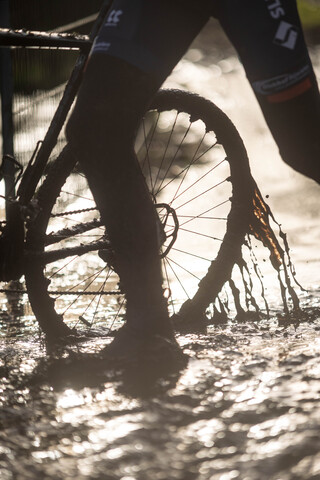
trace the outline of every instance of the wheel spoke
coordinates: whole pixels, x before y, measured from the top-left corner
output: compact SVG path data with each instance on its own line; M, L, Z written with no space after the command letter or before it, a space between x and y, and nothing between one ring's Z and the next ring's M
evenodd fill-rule
M173 247L172 250L183 254L185 255L189 255L190 256L198 259L203 260L210 263L212 262L212 260L202 256L186 251Z
M227 221L227 217L217 217L205 216L207 213L213 210L230 202L230 200L228 199L210 208L203 212L198 215L190 216L192 215L179 215L179 219L183 218L187 218L189 219L184 222L179 222L180 227L181 227L186 224L195 220L201 219L208 220L220 220Z
M217 241L222 242L223 240L223 239L199 232L190 230L189 229L181 228L181 230L187 233L189 233L198 236L208 238L208 239Z
M216 143L214 143L204 152L199 156L200 157L195 158L194 162L189 164L185 167L177 174L172 177L157 193L159 194L163 190L167 188L170 184L174 182L182 175L187 171L185 170L189 170L191 166L192 166L209 151L216 146Z
M171 271L174 276L174 277L179 284L181 288L184 292L184 295L185 293L187 299L190 299L189 294L185 287L180 278L175 271L171 264L170 260L169 260L166 258L165 260Z
M80 285L87 284L88 281L92 279L93 279L91 283L90 282L90 286L92 282L101 275L101 274L106 268L105 266L99 270L97 271L99 272L95 272L88 277L86 277L73 286L67 290L67 294L68 293L77 289ZM55 298L59 299L58 298L63 295L63 293L60 294L60 295ZM110 270L109 268L108 275L110 275ZM85 289L83 290L88 290L86 289Z
M116 312L113 320L108 330L109 334L111 332L117 319L119 318L121 312L124 308L125 304L125 300L123 299L120 303L119 307Z
M102 295L97 294L95 297L93 297L83 312L81 316L79 316L79 321L81 321L88 325L90 329L93 326L94 322L98 309L101 299ZM93 316L91 322L87 321L84 317L84 316L88 310L89 310L93 303L96 298L97 297L98 297L98 299ZM108 276L107 276L104 281L104 282L98 291L99 293L103 292L107 281ZM74 328L76 328L78 323L79 322L77 322ZM99 274L99 276L101 272L100 270Z
M210 170L205 173L195 181L189 185L188 186L186 189L179 193L179 195L175 196L172 201L171 204L176 200L186 193L190 190L202 180L205 178L214 171L217 167L221 165L225 160L224 160L219 163L211 168ZM207 193L207 191L203 193ZM219 184L215 185L218 186Z
M175 91L158 94L152 104L152 110L141 124L136 145L138 159L153 199L157 206L159 237L163 254L162 265L164 284L168 290L168 305L171 312L179 311L183 302L195 296L213 301L227 278L238 253L242 235L232 235L235 215L231 215L234 199L247 200L247 195L242 190L241 181L250 175L243 146L232 124L214 105L197 96ZM29 259L28 288L33 309L38 317L61 323L60 309L64 310L64 317L83 322L89 327L104 317L99 311L105 304L101 297L106 290L115 294L116 302L106 304L108 309L113 309L114 317L110 327L111 330L124 311L125 299L120 299L118 291L107 286L114 286L120 280L111 268L117 261L102 223L91 210L96 209L82 171L74 170L74 158L68 160L69 148L53 163L38 195L40 212L27 239L27 254ZM56 307L49 294L60 292L61 282L66 292L57 298ZM217 285L211 285L216 281L215 264L228 265L219 272ZM81 300L81 293L95 295L88 303ZM68 291L75 296L67 306ZM241 219L237 218L237 228L242 231ZM47 293L47 297L39 299L39 291ZM230 249L220 248L225 239ZM205 285L210 286L210 293L204 292ZM33 262L36 267L36 275L32 270ZM53 284L48 288L49 279Z
M186 131L185 132L183 137L177 147L175 153L172 158L166 170L162 180L161 181L155 194L157 196L162 189L163 183L165 179L171 170L174 163L185 139L186 139L190 131L191 125L193 124L189 123L189 125ZM157 178L158 178L161 167L160 167L158 171L158 174Z
M166 257L167 259L170 263L174 264L182 270L187 273L191 276L195 278L199 281L202 279L200 278L189 270L184 267L180 264L169 257Z
M190 162L188 167L185 171L183 176L180 180L180 182L172 199L170 203L171 204L174 202L177 197L181 187L191 167L196 161L196 155L200 148L203 142L204 138L206 134L204 134L199 143Z
M166 157L168 149L174 133L174 131L179 113L177 112L168 138L167 143L164 150L160 164L158 168L158 170L157 175L155 179L154 186L152 189L155 193L156 196L157 194L155 191L155 187L158 181L160 171L162 170L162 167ZM179 147L173 157L172 161L173 163L174 159L176 156L179 149Z
M73 192L62 190L61 193L73 198L76 198L87 201L88 202L94 203L94 199L93 201L92 197L82 196L84 195L77 194ZM68 204L70 202L69 200Z
M221 185L225 183L229 179L225 179L204 191L195 196L182 204L175 208L176 211L188 204L199 198L204 195Z

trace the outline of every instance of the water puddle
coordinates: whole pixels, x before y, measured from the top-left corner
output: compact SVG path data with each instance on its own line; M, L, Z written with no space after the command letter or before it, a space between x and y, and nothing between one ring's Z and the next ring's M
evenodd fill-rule
M94 357L111 339L103 317L93 326L92 335L78 344L63 350L58 358L48 353L25 295L0 296L0 478L6 480L50 479L175 480L291 480L320 478L320 361L319 214L320 189L282 164L247 85L242 68L231 50L213 47L210 57L200 38L168 80L166 86L187 88L212 99L234 120L248 148L253 173L277 220L286 231L298 279L307 290L298 292L303 313L284 315L277 279L269 265L267 252L254 247L261 268L270 310L270 319L259 318L254 313L251 319L242 322L229 320L209 327L207 335L179 335L178 341L189 361L180 371L170 372L164 378L136 385L100 361L94 372ZM320 50L314 46L312 53L319 76Z

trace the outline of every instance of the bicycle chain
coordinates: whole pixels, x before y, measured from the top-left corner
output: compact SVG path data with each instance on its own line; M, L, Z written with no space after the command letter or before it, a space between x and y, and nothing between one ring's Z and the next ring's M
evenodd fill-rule
M70 211L68 211L55 214L51 214L51 217L61 217L67 215L71 215L75 214L84 213L91 211L93 211L97 210L97 207L93 207L85 209Z

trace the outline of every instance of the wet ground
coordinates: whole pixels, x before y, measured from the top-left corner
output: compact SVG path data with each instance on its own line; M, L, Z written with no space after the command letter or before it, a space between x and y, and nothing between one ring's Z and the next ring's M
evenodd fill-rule
M312 182L293 172L282 163L245 79L244 73L231 48L226 48L223 38L219 36L210 58L203 48L203 39L209 40L211 34L208 30L195 44L168 81L167 86L179 86L199 93L215 101L232 119L237 126L247 146L254 176L278 220L287 234L298 278L307 291L297 289L303 311L284 318L277 282L267 271L264 279L272 308L271 319L255 319L243 323L230 320L225 324L209 327L207 335L186 335L176 337L189 361L180 371L174 369L161 379L153 378L149 371L155 370L133 363L125 375L118 369L114 370L101 360L94 364L88 355L97 352L111 340L108 336L89 340L59 352L59 356L49 356L23 296L22 301L2 299L0 353L0 478L5 480L42 479L70 479L145 480L149 479L208 480L295 480L320 478L320 357L319 210L320 190ZM320 75L320 49L313 45L312 52L319 79Z

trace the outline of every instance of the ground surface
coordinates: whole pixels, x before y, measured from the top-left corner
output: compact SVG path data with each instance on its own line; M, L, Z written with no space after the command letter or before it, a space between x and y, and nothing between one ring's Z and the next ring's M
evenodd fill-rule
M241 323L233 322L209 328L208 335L192 335L178 336L178 341L189 359L184 369L156 382L147 371L133 365L128 375L124 377L99 363L99 371L94 371L90 362L75 366L74 357L80 352L88 354L99 351L111 338L92 339L61 353L63 360L48 359L44 345L39 337L30 312L23 303L2 301L0 352L0 476L2 480L47 479L98 479L147 480L151 479L204 480L315 480L320 478L320 335L319 243L320 237L319 214L320 191L317 186L293 172L281 162L246 81L240 64L221 36L215 37L208 30L195 44L169 80L167 86L178 86L194 91L212 99L234 120L248 148L253 173L280 223L288 234L292 256L300 281L308 291L298 293L306 316L293 315L291 323L280 317L283 312L277 285L272 277L265 278L272 305L272 318ZM320 71L320 49L313 46L312 53L319 77ZM203 42L212 36L212 53L203 48Z

